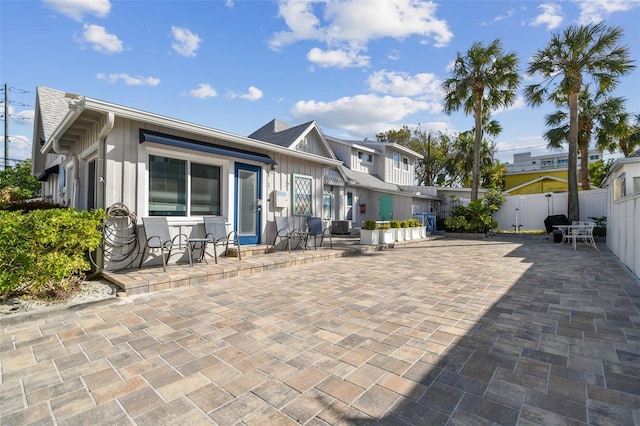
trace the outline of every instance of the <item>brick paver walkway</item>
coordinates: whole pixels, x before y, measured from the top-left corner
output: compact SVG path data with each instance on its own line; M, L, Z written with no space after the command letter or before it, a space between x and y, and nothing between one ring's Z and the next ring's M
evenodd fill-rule
M548 242L467 241L446 239L355 256L137 296L109 305L94 306L2 328L0 409L2 425L49 424L68 425L129 424L314 425L363 424L423 425L540 424L640 424L640 283L605 249L599 253L583 245L576 250Z

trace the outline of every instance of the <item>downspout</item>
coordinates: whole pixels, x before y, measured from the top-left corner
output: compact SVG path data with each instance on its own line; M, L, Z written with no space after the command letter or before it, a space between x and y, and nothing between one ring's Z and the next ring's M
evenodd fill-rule
M98 135L98 144L96 164L96 173L98 174L96 183L96 208L102 208L106 210L106 192L105 188L106 182L105 175L106 177L106 139L114 126L115 118L115 114L110 111L106 113L105 122ZM97 250L96 265L100 270L104 270L105 266L105 256L104 251Z
M106 140L114 126L115 120L115 114L110 110L106 115L105 123L99 133L98 138L98 154L96 166L96 170L98 174L96 193L96 207L106 209L106 192L105 188L106 182L105 175L106 177Z

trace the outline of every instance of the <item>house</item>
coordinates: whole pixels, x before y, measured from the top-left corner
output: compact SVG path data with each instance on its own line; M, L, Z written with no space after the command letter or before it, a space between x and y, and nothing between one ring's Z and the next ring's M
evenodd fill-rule
M568 192L568 153L550 153L538 156L532 156L530 152L522 153L514 154L514 158L513 163L507 165L507 172L505 175L505 192L510 195ZM594 162L602 159L602 152L592 149L589 153L589 163ZM580 153L578 157L578 163L580 160Z
M288 216L293 227L305 230L307 216L318 216L347 228L358 227L365 219L411 218L413 206L438 197L417 195L402 190L399 185L411 185L415 179L414 162L421 156L397 144L345 143L354 157L350 159L341 151L338 157L333 150L341 144L337 140L325 137L315 121L292 127L275 119L247 137L46 87L37 87L32 162L32 171L42 183L42 195L78 209L107 208L116 205L126 206L136 227L130 231L142 241L139 218L149 216L166 216L175 235L202 236L202 215L219 215L225 218L229 229L239 232L241 245L272 244L275 239L275 216ZM104 258L104 270L115 270L138 263L139 252L119 248L123 255ZM356 161L360 151L372 155ZM155 256L143 261L147 264L160 259ZM349 159L348 167L342 158Z
M324 187L322 193L322 220L332 224L333 233L344 234L358 228L368 219L377 220L408 219L415 213L432 211L431 203L439 198L434 194L421 194L408 190L416 181L415 166L421 155L403 146L393 143L358 141L347 141L324 135L314 120L295 127L275 119L248 136L253 138L291 149L315 148L319 154L328 148L342 164L338 168L324 167Z
M306 228L306 217L322 210L322 199L315 196L322 193L325 166L335 169L342 164L320 139L294 149L78 95L43 87L37 87L34 136L32 171L43 183L42 194L78 209L106 208L121 202L139 218L146 216L166 216L176 232L198 237L203 215L224 215L230 229L239 231L241 245L272 243L276 234L273 223L275 215L286 215L292 217L292 226ZM105 269L117 269L132 262L130 258L112 265L106 258Z
M608 247L636 276L640 277L640 148L627 157L618 159L614 162L608 174L602 182L607 191L607 204L606 208L607 228L606 242Z

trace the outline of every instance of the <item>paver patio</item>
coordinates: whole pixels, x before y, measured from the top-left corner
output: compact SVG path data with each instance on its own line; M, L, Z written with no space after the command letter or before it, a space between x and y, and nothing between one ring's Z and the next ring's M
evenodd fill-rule
M564 424L640 425L640 282L605 249L598 252L585 246L573 249L546 241L480 241L441 239L398 248L225 279L206 284L159 291L13 325L1 326L1 358L0 423L4 425L43 424L73 425L124 424L318 425L385 424L401 425Z

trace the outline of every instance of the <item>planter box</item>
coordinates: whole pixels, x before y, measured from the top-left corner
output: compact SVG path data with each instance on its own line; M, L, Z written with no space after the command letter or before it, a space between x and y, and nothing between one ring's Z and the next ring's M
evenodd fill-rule
M395 241L401 242L405 240L405 232L403 228L394 228L396 229L392 229L395 235L395 237L394 235Z
M362 229L360 232L360 245L378 245L379 243L380 230L366 230Z
M421 238L420 228L416 227L412 227L414 228L409 228L411 233L411 239L413 240L417 240Z
M379 243L382 244L390 244L395 242L394 235L394 233L392 229L380 229L379 232Z

